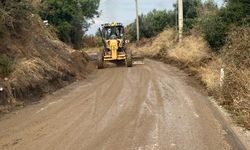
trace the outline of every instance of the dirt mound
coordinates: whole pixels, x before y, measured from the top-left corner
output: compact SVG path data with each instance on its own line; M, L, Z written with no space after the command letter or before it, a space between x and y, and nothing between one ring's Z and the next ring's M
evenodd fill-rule
M85 77L90 70L88 69L89 61L88 55L81 51L77 51L59 41L55 35L52 27L44 25L43 21L38 18L40 17L30 13L26 20L22 22L21 29L9 30L6 25L1 25L1 31L3 31L0 40L0 55L6 55L11 62L11 72L7 74L0 74L0 85L3 89L0 93L0 105L5 105L5 106L18 104L32 100L35 100L46 93L51 92L68 84L74 81Z

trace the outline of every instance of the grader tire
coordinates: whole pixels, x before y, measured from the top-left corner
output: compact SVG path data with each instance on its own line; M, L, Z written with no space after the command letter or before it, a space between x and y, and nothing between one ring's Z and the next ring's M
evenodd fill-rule
M105 51L101 50L96 54L98 55L97 58L97 68L99 69L103 69L104 67L104 52Z
M133 62L132 61L132 51L127 49L126 52L126 66L128 67L132 67L133 63L132 65Z

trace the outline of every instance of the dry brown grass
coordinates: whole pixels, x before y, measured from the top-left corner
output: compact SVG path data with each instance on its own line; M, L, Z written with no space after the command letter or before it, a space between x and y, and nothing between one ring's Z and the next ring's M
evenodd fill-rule
M29 0L33 6L37 7L41 2L41 0Z
M250 41L250 27L239 27L231 29L228 41L224 48L221 56L225 69L225 76L224 83L222 89L222 97L225 104L234 115L235 120L241 125L249 129L250 129Z
M152 41L142 46L136 47L135 43L129 47L135 50L135 54L138 54L146 56L154 56L159 55L160 52L161 57L166 57L167 59L171 59L183 62L184 63L195 63L200 61L205 58L210 57L210 49L208 48L206 43L202 37L198 36L189 36L185 38L184 39L182 43L178 43L177 40L177 35L175 30L171 29L167 29L154 38L149 41Z
M29 86L30 82L31 84L35 84L39 81L45 80L44 79L48 80L50 76L55 75L60 73L54 69L56 68L54 68L39 58L33 58L31 59L25 60L21 60L17 66L16 67L15 71L11 74L10 78L13 85L14 83L15 87L25 87ZM47 75L47 79L46 78Z
M219 89L220 83L220 71L222 64L222 63L221 59L215 56L214 56L210 62L204 66L201 66L199 69L199 73L198 73L201 80L205 85L209 91L214 92L218 89Z
M73 50L72 48L61 42L58 39L51 28L45 27L42 21L38 18L34 16L30 16L28 22L22 22L23 27L25 27L26 34L21 34L17 36L12 36L6 33L4 38L0 38L0 47L1 51L0 54L5 54L13 61L12 72L8 77L7 75L8 80L3 83L5 89L3 90L8 91L7 94L0 95L0 104L7 105L11 105L11 101L13 101L9 99L13 97L20 101L29 101L34 99L38 99L46 93L51 92L78 79L84 78L89 71L87 67L88 63L88 56L84 52L78 51Z
M169 47L173 45L173 44L176 40L176 32L172 29L167 29L152 39L148 43L143 45L144 46L136 46L136 44L133 44L128 48L132 49L134 54L136 54L146 56L154 56L158 54L163 47Z
M159 59L167 63L170 63L185 70L199 79L205 86L211 95L212 95L218 100L220 104L224 105L227 109L231 111L232 115L236 122L248 129L250 129L250 41L250 27L246 28L236 28L232 29L226 46L221 54L215 54L209 49L205 40L198 34L193 34L185 37L182 43L176 43L176 35L173 30L169 29L160 34L148 43L142 46L134 47L137 53L146 56L155 57L153 58ZM220 71L223 67L225 71L225 77L222 86L220 86Z
M203 38L194 36L189 36L185 38L184 39L182 43L179 43L167 52L168 55L167 56L174 59L187 63L195 63L199 62L203 59L209 56L210 56L210 51L207 47L207 45Z

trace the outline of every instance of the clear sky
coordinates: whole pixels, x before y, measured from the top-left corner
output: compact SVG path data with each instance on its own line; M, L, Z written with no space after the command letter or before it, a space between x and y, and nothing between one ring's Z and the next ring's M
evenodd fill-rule
M101 11L101 14L99 18L95 18L94 20L95 24L92 25L89 30L87 34L95 34L98 28L102 24L108 22L114 22L112 21L120 22L126 25L132 22L135 18L135 0L101 0L100 5L99 11ZM139 11L140 15L141 13L145 14L150 11L154 9L161 9L161 10L165 9L169 10L173 9L173 4L177 1L175 0L138 0L139 4ZM218 4L220 6L224 0L215 0Z

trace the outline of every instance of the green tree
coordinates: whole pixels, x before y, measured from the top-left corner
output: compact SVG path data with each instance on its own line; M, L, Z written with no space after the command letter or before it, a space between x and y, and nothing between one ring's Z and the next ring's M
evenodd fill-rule
M1 74L5 76L6 76L10 74L12 69L12 62L10 58L5 54L0 54L0 76Z
M141 37L149 38L154 36L158 34L160 32L164 30L164 28L168 27L172 27L175 26L176 22L176 15L174 11L158 10L154 10L148 13L149 14L143 15L143 14L139 16L140 28L140 33ZM136 21L133 22L126 27L127 35L127 36L131 41L135 41L136 39Z
M224 7L209 14L207 14L201 17L201 25L202 31L206 40L207 40L212 49L216 50L217 51L221 49L224 45L226 41L229 30L231 25L242 26L249 26L250 22L250 1L248 0L228 0L228 2L225 7Z
M227 6L223 8L219 11L218 15L223 18L223 21L227 24L233 24L231 23L238 25L249 25L250 21L250 1L248 0L228 0Z
M204 37L207 41L212 49L216 50L216 51L220 50L225 43L226 41L226 39L228 27L225 23L222 18L217 16L218 15L210 14L206 14L206 15L202 17L201 26Z
M74 48L78 49L81 47L82 39L82 38L84 34L88 29L90 25L88 22L89 18L90 19L100 14L97 10L99 6L100 0L46 0L42 0L41 5L41 7L39 13L43 20L48 20L50 24L54 25L58 31L59 38L64 42L71 44L73 44Z
M141 37L144 37L149 38L156 35L160 32L164 30L164 28L169 27L173 27L176 25L177 19L176 21L177 16L176 11L177 13L177 6L178 5L174 4L174 11L158 10L154 10L145 15L140 15L139 19L140 23L140 33ZM201 10L203 5L202 4L201 0L185 0L183 1L184 11L184 28L186 31L193 28L193 27L197 22ZM137 40L136 39L136 25L134 21L133 23L127 26L127 35L131 41ZM210 3L206 5L209 5L213 3Z
M186 31L192 28L196 24L197 20L198 17L200 12L199 12L201 7L202 9L202 4L201 0L183 0L183 10L184 26L184 30ZM177 4L174 4L174 7L175 11L178 11Z

